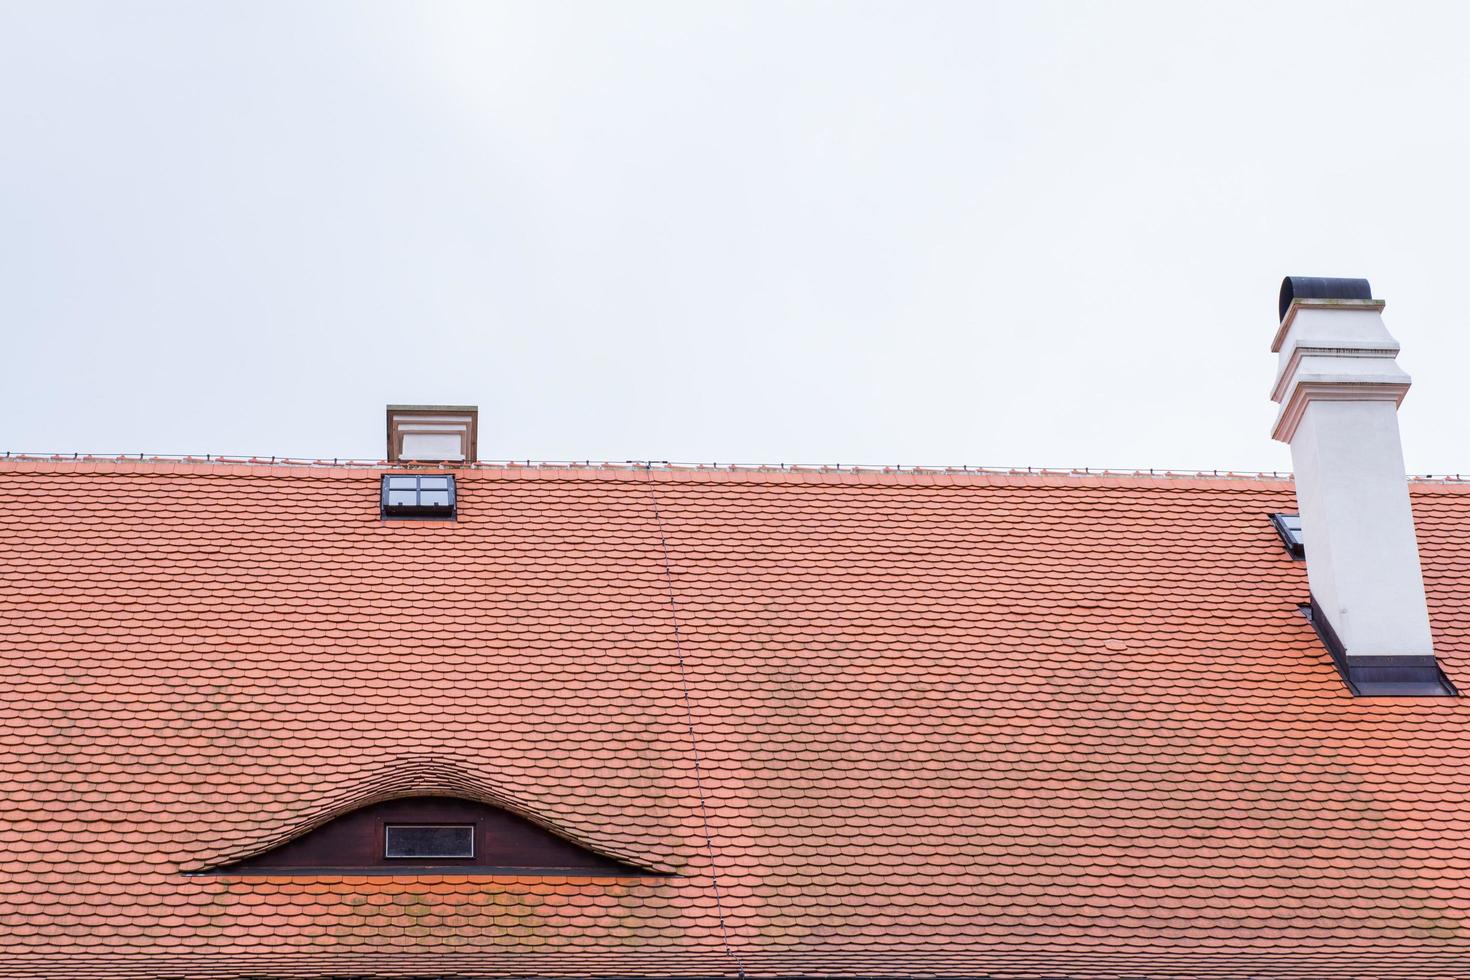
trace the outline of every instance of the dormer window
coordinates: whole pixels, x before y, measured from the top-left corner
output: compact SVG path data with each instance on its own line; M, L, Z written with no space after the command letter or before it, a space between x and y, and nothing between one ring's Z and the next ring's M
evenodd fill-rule
M385 828L384 857L388 859L470 859L474 858L474 825L417 825L387 824Z
M341 815L288 841L211 871L215 873L235 874L422 873L624 876L658 874L592 850L513 813L481 802L448 797L408 797L375 803Z
M385 518L454 520L456 516L456 490L454 477L450 475L387 474L382 477L381 502L381 516Z

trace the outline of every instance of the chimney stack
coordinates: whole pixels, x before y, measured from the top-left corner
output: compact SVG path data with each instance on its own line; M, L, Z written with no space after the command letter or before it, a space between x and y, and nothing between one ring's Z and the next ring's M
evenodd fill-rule
M478 409L474 406L426 405L388 405L387 410L387 460L396 463L472 463L476 461Z
M1283 281L1279 302L1280 325L1271 350L1280 356L1272 399L1281 405L1272 437L1290 444L1315 624L1351 691L1361 695L1454 695L1435 658L1396 413L1412 379L1395 363L1400 347L1381 320L1384 302L1373 298L1367 280L1291 277Z

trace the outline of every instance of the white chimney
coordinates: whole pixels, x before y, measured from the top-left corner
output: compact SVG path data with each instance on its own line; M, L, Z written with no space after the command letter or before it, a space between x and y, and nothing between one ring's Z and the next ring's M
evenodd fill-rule
M1280 354L1273 400L1282 405L1272 435L1291 447L1314 621L1351 691L1363 695L1439 695L1456 693L1436 663L1397 420L1397 409L1412 379L1395 363L1400 348L1381 320L1384 301L1373 299L1367 280L1290 277L1281 284L1280 325L1271 350Z
M478 409L474 406L420 405L388 405L387 410L387 459L392 462L453 463L472 463L476 461Z

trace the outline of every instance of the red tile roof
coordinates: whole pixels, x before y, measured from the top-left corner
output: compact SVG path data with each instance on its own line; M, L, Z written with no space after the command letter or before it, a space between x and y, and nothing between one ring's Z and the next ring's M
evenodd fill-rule
M1470 973L1470 703L1461 699L1352 699L1297 606L1308 599L1304 567L1284 554L1266 514L1296 508L1289 481L1251 480L478 468L460 472L458 523L381 523L375 468L11 461L0 469L0 977L200 976L946 973L1009 976L1312 976ZM506 805L597 851L676 874L634 879L397 876L235 877L190 874L263 849L371 800L438 792ZM1439 655L1452 679L1470 686L1470 486L1420 483L1412 488Z

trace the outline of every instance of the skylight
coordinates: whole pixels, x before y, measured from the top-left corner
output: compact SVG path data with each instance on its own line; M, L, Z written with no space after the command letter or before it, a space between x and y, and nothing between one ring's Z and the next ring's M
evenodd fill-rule
M1271 519L1288 553L1295 559L1303 559L1305 554L1302 532L1301 517L1297 514L1289 514L1280 513L1271 515Z
M455 477L446 475L388 474L382 477L381 512L384 518L408 518L453 520L456 515Z

